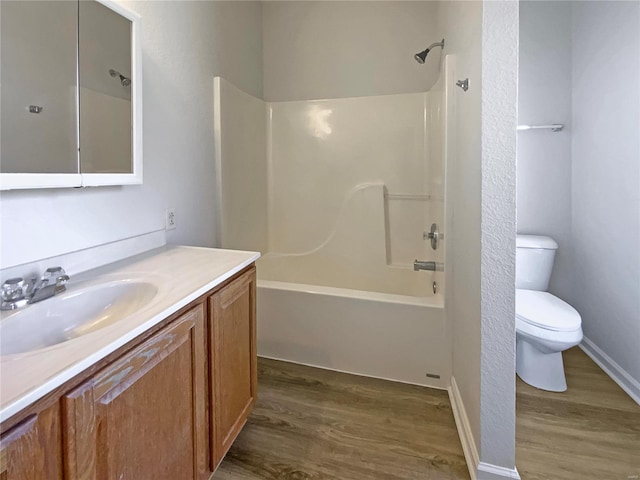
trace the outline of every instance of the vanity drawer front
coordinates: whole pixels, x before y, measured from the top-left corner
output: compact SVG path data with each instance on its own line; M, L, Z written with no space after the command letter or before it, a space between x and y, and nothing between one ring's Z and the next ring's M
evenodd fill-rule
M206 386L204 320L204 305L198 305L67 395L62 400L63 416L66 427L64 463L66 479L96 479L135 480L143 478L164 479L197 479L206 477L208 455L207 446L205 391Z
M0 443L0 480L51 480L62 479L60 414L59 405L55 404L35 415L31 416L2 436Z

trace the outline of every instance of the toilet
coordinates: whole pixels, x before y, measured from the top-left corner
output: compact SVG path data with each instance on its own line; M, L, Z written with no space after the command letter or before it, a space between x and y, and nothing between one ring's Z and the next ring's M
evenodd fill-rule
M516 252L516 373L525 382L540 389L557 392L561 392L567 389L562 356L562 352L580 343L583 337L580 315L574 308L562 300L547 292L555 255L558 245L551 237L532 235L517 235Z

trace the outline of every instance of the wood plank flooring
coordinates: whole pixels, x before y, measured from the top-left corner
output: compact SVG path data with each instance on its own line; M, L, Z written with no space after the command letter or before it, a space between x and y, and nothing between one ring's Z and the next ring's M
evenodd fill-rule
M265 359L259 359L259 388L258 401L243 430L214 476L213 480L302 479L353 480L384 479L457 480L470 479L455 425L447 392L350 375Z
M214 480L302 479L355 480L380 479L470 479L467 470L446 392L338 373L260 358L258 402L245 427L214 476ZM596 365L577 347L564 353L568 390L563 393L544 392L517 380L517 432L516 464L523 480L637 480L640 473L640 408Z
M568 390L562 393L545 392L532 387L517 379L516 465L523 480L591 480L637 480L640 475L640 407L630 398L577 346L564 353L565 374L567 378Z

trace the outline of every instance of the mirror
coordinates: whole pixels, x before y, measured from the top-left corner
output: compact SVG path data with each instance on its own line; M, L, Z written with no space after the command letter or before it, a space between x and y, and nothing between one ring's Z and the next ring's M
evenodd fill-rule
M78 164L76 140L77 34L77 3L68 1L55 2L51 1L23 2L19 1L4 1L0 4L1 14L1 110L0 167L1 173L78 173Z
M142 182L141 89L140 24L136 15L107 0L65 0L15 1L0 2L1 69L0 76L0 189L39 188L134 184Z
M80 86L79 93L80 115L80 173L132 173L131 150L132 127L131 110L131 22L103 5L95 1L81 1L79 5L79 74Z

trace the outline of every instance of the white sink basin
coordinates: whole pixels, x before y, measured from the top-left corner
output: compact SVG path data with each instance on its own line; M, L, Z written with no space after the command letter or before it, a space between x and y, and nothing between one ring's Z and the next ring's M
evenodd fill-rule
M0 355L16 354L38 350L70 340L105 327L125 318L146 306L157 294L157 288L153 283L131 280L118 280L105 283L94 284L83 288L71 288L62 294L25 307L4 316L0 322Z

